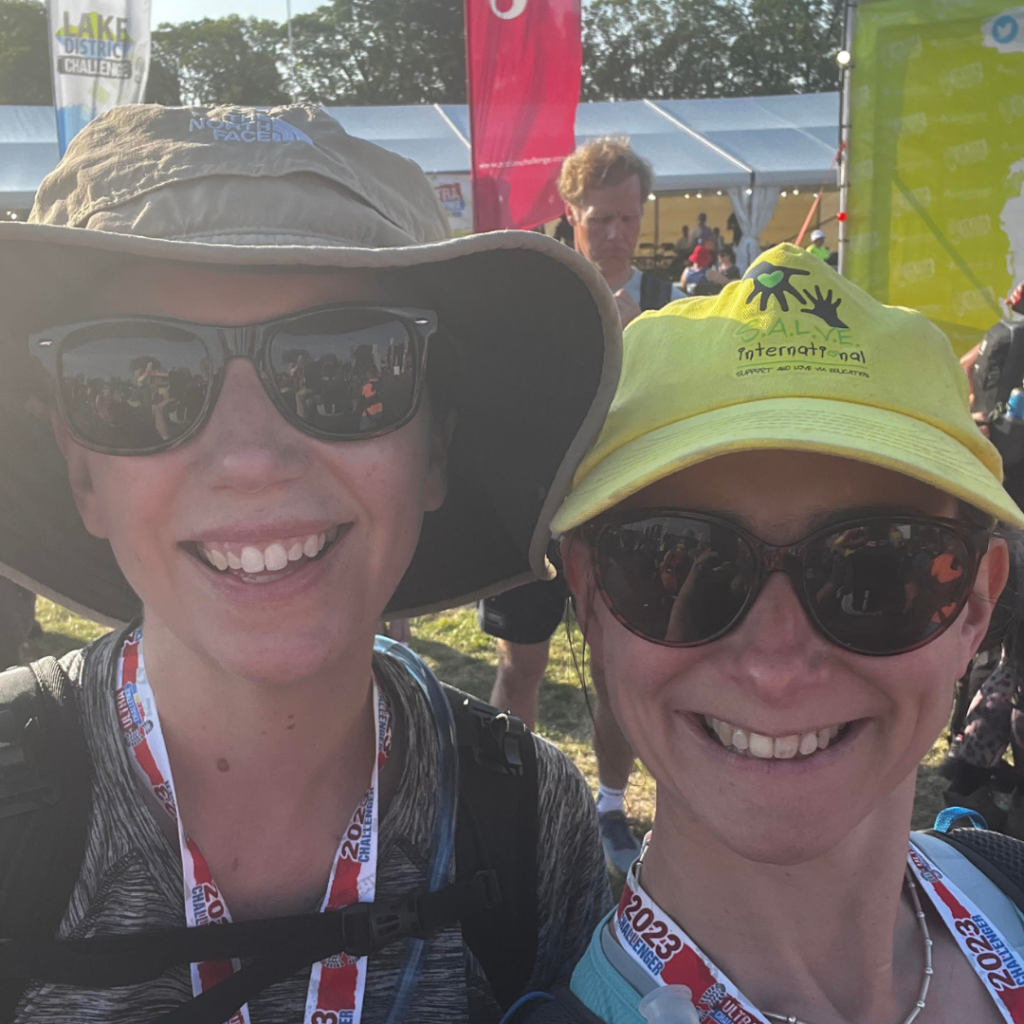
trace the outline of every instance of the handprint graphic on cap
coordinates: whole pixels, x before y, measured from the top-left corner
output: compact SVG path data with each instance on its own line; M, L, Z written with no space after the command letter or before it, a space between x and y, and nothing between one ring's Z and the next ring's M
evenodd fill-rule
M823 295L821 287L816 285L813 295L810 291L803 291L808 305L799 311L814 315L830 326L840 328L848 329L848 325L841 320L837 314L838 307L842 302L842 298L838 296L833 300L833 290L829 288L827 295Z
M766 261L762 261L751 268L745 276L753 279L754 286L746 301L749 305L756 296L760 296L760 311L766 311L770 297L775 297L783 313L789 311L787 293L793 296L801 303L805 301L803 293L792 285L791 278L798 275L809 276L810 271L794 268L777 266Z

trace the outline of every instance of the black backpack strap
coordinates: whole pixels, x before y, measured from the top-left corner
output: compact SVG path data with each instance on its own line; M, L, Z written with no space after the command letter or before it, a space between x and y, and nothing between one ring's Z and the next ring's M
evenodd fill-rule
M603 1024L600 1018L590 1011L583 1002L574 995L568 987L555 989L552 993L532 993L524 997L516 1007L502 1019L501 1024Z
M941 839L951 846L980 871L1024 913L1024 843L1012 837L991 830L972 828L956 828L945 832L929 829L925 834Z
M66 909L84 858L91 801L91 765L73 685L54 658L0 674L0 1023L10 1020L26 981L33 975L89 988L136 983L158 975L174 962L253 956L249 968L165 1017L167 1022L224 1021L256 991L343 947L355 956L406 936L422 936L461 919L464 936L503 1007L508 1007L524 992L533 970L537 947L537 764L532 734L516 719L456 690L445 687L456 725L460 757L460 801L456 840L456 883L438 893L413 895L395 904L359 904L338 914L222 925L215 929L182 929L55 943L51 942Z
M56 659L45 658L31 665L0 672L0 935L15 935L33 940L52 940L68 905L84 856L91 806L91 762L82 727L76 689ZM11 1020L26 979L0 979L0 1022Z
M467 880L483 870L495 870L502 899L495 909L463 915L462 928L464 940L480 964L502 1008L507 1009L526 991L537 955L538 909L537 905L538 785L536 754L533 736L520 720L452 687L444 686L455 720L459 748L460 782L456 845L457 880Z
M641 298L640 305L641 311L654 310L660 309L670 301L672 296L672 282L648 271L643 271L641 279Z

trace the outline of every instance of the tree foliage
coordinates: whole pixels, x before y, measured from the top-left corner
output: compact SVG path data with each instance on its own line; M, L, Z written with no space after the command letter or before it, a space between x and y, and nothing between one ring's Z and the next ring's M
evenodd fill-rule
M466 88L462 1L458 0L335 0L311 13L292 19L295 56L291 79L296 98L327 104L405 104L427 102L464 102Z
M332 105L400 104L466 101L463 0L335 0L293 20L294 60L288 50L286 27L272 21L232 16L159 26L154 32L147 100L165 103L235 103L264 106L295 99ZM838 88L838 70L833 58L840 45L843 0L586 0L583 15L584 38L583 99L689 98L819 91ZM50 85L45 7L39 0L0 0L0 103L49 103Z
M38 0L0 0L0 104L46 105L52 103L52 90L48 46L47 18L44 4Z
M834 55L840 49L842 0L591 0L584 13L584 99L694 98L739 95L757 95L832 90L838 88L839 77Z
M168 78L167 84L156 81L146 97L156 100L157 87L172 88L171 77L177 81L177 100L189 104L229 103L262 106L288 102L281 67L284 32L283 27L273 21L229 15L223 18L162 25L152 33L152 60Z

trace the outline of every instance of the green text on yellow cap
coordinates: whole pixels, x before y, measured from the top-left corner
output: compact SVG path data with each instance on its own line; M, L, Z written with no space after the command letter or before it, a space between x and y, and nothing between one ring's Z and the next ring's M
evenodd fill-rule
M553 520L552 531L560 534L609 509L655 481L694 464L732 452L759 449L805 450L863 461L922 480L1014 526L1024 526L1024 515L1003 489L1001 457L971 419L966 377L946 337L919 312L879 303L813 255L786 243L770 250L718 296L681 300L637 318L625 331L623 373L604 428L577 471L571 491Z

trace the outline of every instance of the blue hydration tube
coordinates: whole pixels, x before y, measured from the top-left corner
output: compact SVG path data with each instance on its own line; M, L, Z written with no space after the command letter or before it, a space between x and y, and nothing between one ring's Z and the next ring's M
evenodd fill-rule
M454 721L448 701L437 678L427 664L409 648L387 637L376 636L374 647L375 653L389 657L398 662L420 686L431 710L436 732L438 765L438 799L431 846L431 856L427 870L427 890L433 893L447 884L453 862L457 807L459 767ZM403 965L385 1024L399 1024L404 1020L419 980L428 939L406 939Z

